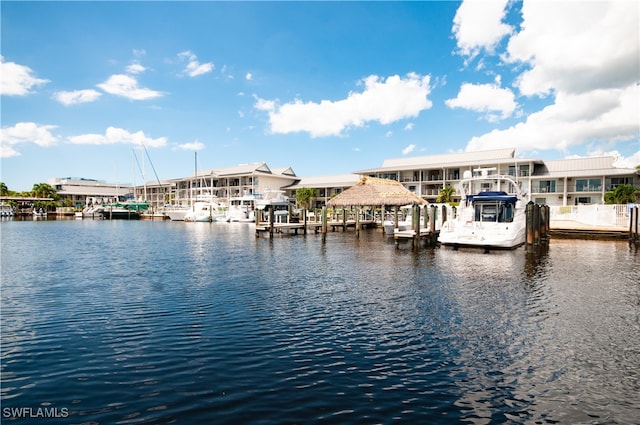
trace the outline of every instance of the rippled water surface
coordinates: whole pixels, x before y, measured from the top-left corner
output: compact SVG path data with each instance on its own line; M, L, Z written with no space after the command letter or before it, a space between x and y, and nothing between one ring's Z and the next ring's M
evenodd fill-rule
M47 419L17 419L7 408L67 408L67 417L48 421L73 424L204 423L226 424L389 423L640 423L640 256L624 242L553 240L546 254L528 258L523 249L485 254L477 250L397 249L377 231L329 233L324 244L320 235L256 238L251 224L71 220L34 222L1 222L1 389L3 421L46 423Z

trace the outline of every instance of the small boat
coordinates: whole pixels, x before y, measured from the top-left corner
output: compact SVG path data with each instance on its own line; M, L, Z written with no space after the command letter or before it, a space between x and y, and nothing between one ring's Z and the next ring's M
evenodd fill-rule
M263 211L263 220L268 222L270 213L273 209L274 215L274 221L277 223L284 223L289 222L289 210L292 205L289 197L284 194L284 191L268 189L264 191L263 195L255 200L255 209Z
M188 206L176 205L178 206L171 206L165 207L162 211L165 215L169 217L170 220L175 221L184 221L185 215L191 211L192 209Z
M4 202L0 202L0 217L4 218L5 217L13 217L14 215L14 210L12 206L11 205Z
M217 197L209 195L204 195L196 198L196 202L194 204L185 214L182 219L186 222L214 222L220 220L225 220L224 205L217 201Z
M47 216L47 211L43 208L34 208L32 214L34 218L46 218Z
M104 206L100 213L104 219L116 219L137 220L141 218L141 213L148 209L148 204L144 202L126 201L124 202L118 202L110 204Z
M260 199L259 195L247 194L240 197L233 197L229 199L229 206L226 215L226 221L233 222L255 222L255 212L256 200Z
M509 176L490 174L496 168L485 168L476 170L476 176L466 170L458 188L461 200L456 217L445 222L440 230L438 240L442 245L479 247L487 249L495 248L506 249L513 249L525 243L526 233L526 195L517 182Z
M383 227L385 235L389 236L393 236L396 231L404 231L411 230L412 226L412 208L411 204L406 206L400 207L401 211L399 215L397 226L396 225L394 217L388 217L389 215L388 213L386 218L383 223Z

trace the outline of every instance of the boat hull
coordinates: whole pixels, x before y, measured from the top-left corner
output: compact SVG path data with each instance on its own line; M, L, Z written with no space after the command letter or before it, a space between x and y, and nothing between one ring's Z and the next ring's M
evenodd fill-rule
M139 212L135 211L125 210L127 211L115 210L105 210L100 213L104 219L119 220L139 220L141 217Z
M454 229L452 223L445 223L440 231L438 240L442 245L475 247L484 248L509 249L514 249L524 244L526 236L525 228L514 225L510 228L507 226L486 226L480 227L476 225L458 226Z

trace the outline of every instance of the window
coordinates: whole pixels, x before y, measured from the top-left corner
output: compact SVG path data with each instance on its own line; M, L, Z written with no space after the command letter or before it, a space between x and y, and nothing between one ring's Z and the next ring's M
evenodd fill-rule
M475 221L490 222L513 222L514 213L513 204L499 203L484 203L475 205Z
M575 201L576 206L577 205L582 204L591 204L591 197L577 197Z
M576 192L587 192L602 191L602 183L601 179L576 179Z
M532 191L535 193L556 193L556 182L557 181L553 180L541 181L532 181Z
M631 184L632 184L629 178L627 177L613 177L614 178L611 178L607 189L610 190L616 189L615 188L620 185Z

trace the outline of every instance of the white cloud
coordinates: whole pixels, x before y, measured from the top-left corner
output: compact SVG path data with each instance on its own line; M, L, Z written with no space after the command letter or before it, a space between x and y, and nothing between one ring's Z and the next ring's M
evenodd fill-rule
M461 108L483 113L486 113L486 118L490 121L497 121L498 118L507 118L512 115L517 106L513 92L510 89L502 88L497 84L474 84L466 83L461 86L459 93L456 98L446 100L445 103L449 108ZM491 112L500 112L499 117Z
M637 138L640 131L640 106L638 100L640 96L640 86L632 85L625 89L613 90L596 90L583 94L557 94L555 103L546 107L540 111L530 114L525 121L505 130L496 130L478 137L473 137L467 146L467 150L477 150L494 149L514 146L521 150L544 149L552 149L565 150L572 146L594 141L622 141Z
M196 141L177 145L179 146L177 147L184 150L197 151L202 150L206 147L203 143L196 140Z
M246 80L250 81L254 78L253 77L252 73L248 72L245 77Z
M522 26L523 30L510 39L504 59L509 63L525 63L531 67L520 76L517 85L523 95L544 95L554 91L582 93L595 89L624 87L638 82L640 71L640 43L638 35L640 3L631 1L548 2L544 1L525 1L522 6L523 21Z
M0 95L19 96L23 96L29 94L32 88L48 83L50 80L36 78L33 74L32 68L12 62L5 62L4 57L0 55Z
M502 57L506 65L514 65L514 70L522 72L516 80L516 85L522 95L550 96L551 104L527 116L526 120L506 129L499 129L471 139L467 146L467 150L515 147L521 150L546 149L564 151L570 147L592 142L611 146L620 141L638 140L640 131L640 91L638 83L640 72L640 42L637 29L640 25L640 3L630 1L564 2L531 1L525 0L522 5L523 20L520 32L512 36L507 45L507 53Z
M87 134L69 137L68 142L72 144L78 144L101 145L122 143L124 144L143 145L147 147L161 147L166 145L167 141L166 137L162 137L153 139L147 136L141 131L131 133L128 131L120 128L108 127L105 134Z
M184 51L178 54L178 56L181 60L186 60L187 64L185 68L182 73L192 77L198 76L207 73L211 72L214 68L214 64L210 62L202 64L197 60L197 56L190 51Z
M10 127L3 127L0 131L0 157L6 158L9 157L20 156L19 151L14 146L25 143L33 143L42 147L49 147L57 144L59 137L52 134L50 131L58 127L51 125L41 125L31 122L22 122Z
M640 163L640 149L629 157L623 157L616 151L609 153L617 156L617 160L613 164L614 167L623 168L636 168Z
M135 62L126 67L126 72L133 75L142 73L146 71L146 67L137 62Z
M134 100L143 100L156 98L162 96L162 92L155 91L150 89L138 87L138 81L132 76L121 74L115 74L110 77L103 83L96 85L107 93L128 98Z
M421 111L431 108L432 102L426 98L430 92L430 76L421 76L411 72L405 79L397 75L385 79L372 75L361 81L365 89L358 93L351 92L345 99L336 101L326 100L305 103L299 100L278 106L275 101L256 98L255 108L269 113L271 132L277 134L284 134L296 132L308 132L312 137L339 136L348 128L365 126L368 122L376 121L384 125L410 117L416 117Z
M414 151L416 147L416 145L414 144L410 144L402 150L402 154L405 155L406 155Z
M458 9L454 18L454 24L452 30L455 36L459 52L464 55L474 57L483 49L487 51L492 52L503 37L510 34L514 28L501 22L505 15L505 9L509 0L489 1L465 0Z
M407 123L407 124L404 128L405 131L409 131L413 130L414 126L414 123Z
M91 89L85 89L87 90L64 91L54 93L54 99L61 103L65 105L70 105L82 103L92 102L98 99L101 95L101 93L95 90Z

